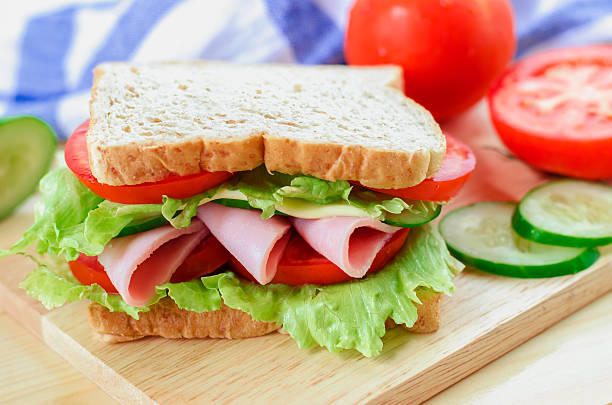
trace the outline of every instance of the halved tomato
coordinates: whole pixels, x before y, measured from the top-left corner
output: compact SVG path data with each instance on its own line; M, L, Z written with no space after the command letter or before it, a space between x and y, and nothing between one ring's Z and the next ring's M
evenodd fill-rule
M441 167L432 178L426 179L418 185L411 187L399 189L386 189L366 188L382 193L406 199L429 201L447 201L456 196L465 183L469 178L475 167L476 161L473 153L469 147L457 139L445 133L446 139L446 153Z
M488 96L488 102L492 121L502 141L516 156L537 168L559 174L588 179L612 179L612 44L544 51L531 55L511 66L492 88Z
M294 232L291 236L285 251L279 263L276 274L271 283L276 284L299 285L309 284L324 285L354 280L334 264L313 249L298 233ZM393 236L379 252L375 258L367 274L373 273L384 267L399 251L405 242L408 235L409 229L405 228L396 232ZM255 282L255 280L242 264L232 256L229 263L233 270L244 278Z
M87 148L86 135L89 124L89 119L77 128L65 144L65 160L67 165L83 184L97 195L110 201L127 204L154 204L161 203L164 195L173 198L180 199L189 197L214 187L228 180L234 174L227 172L208 172L204 171L197 174L185 176L172 176L157 182L151 182L134 185L114 186L98 182L91 172Z

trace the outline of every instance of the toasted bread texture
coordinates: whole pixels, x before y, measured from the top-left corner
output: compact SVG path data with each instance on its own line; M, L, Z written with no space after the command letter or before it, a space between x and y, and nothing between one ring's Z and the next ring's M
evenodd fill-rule
M263 322L255 320L245 312L222 305L220 309L208 312L198 313L178 308L172 299L166 297L151 307L151 310L140 314L140 319L137 320L122 312L111 312L104 307L96 303L89 304L89 321L95 335L100 339L108 343L115 343L139 339L148 336L161 336L167 338L225 338L229 339L254 337L268 334L275 331L281 331L282 326L272 322ZM439 312L440 294L430 293L420 297L422 304L416 304L419 318L413 326L407 329L412 332L419 333L428 333L435 332L439 326ZM389 319L386 326L391 329L397 325Z
M244 65L216 62L186 62L145 64L105 63L95 68L90 111L90 126L86 137L92 174L102 183L113 185L128 185L161 180L171 175L188 175L203 171L248 171L264 163L268 170L292 174L301 173L328 180L356 180L367 186L382 188L401 188L417 184L440 168L445 152L445 139L430 113L402 94L401 70L396 67L372 67L269 65Z
M273 323L262 322L254 320L245 312L222 305L218 310L200 313L179 309L171 298L166 297L151 307L150 311L141 313L139 319L137 320L122 312L111 312L101 305L92 302L89 307L89 321L94 331L106 342L117 342L137 339L147 336L161 336L167 338L225 338L229 339L261 336L273 332L281 327Z

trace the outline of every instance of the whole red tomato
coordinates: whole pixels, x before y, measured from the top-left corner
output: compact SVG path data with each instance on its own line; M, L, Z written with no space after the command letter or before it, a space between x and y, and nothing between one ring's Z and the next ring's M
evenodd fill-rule
M514 26L512 9L509 0L356 0L350 11L345 41L345 56L348 63L358 65L393 64L401 65L404 69L405 93L431 111L437 120L443 120L454 116L470 107L484 95L493 81L504 69L514 54L516 43L513 31Z

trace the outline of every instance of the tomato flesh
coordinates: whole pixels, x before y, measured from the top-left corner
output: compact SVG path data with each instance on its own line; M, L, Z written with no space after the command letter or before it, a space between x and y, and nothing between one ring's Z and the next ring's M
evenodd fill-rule
M203 276L212 273L227 262L230 259L231 255L215 237L211 235L204 239L201 243L187 258L179 267L172 276L170 282L175 283L189 281Z
M515 64L496 82L488 96L490 115L495 128L504 144L518 157L537 168L554 173L592 180L612 178L612 102L609 95L612 90L612 45L597 45L577 48L569 48L546 51L531 55Z
M399 189L379 189L367 187L366 188L382 193L406 199L429 201L447 201L457 195L469 178L475 167L476 162L474 154L469 147L457 139L445 133L446 139L446 153L441 167L437 173L431 178L426 179L418 185L411 187Z
M311 284L324 285L345 282L353 279L338 267L316 251L295 232L291 236L272 283L277 284L298 285ZM228 262L233 270L245 279L256 282L249 272L227 251L215 237L211 235L204 240L187 258L181 266L175 271L170 281L174 283L189 281L212 273ZM68 263L73 275L84 285L98 284L109 293L117 295L117 290L113 285L103 267L96 257L80 254L77 260ZM399 251L404 244L408 235L409 229L398 230L377 254L367 274L373 273L384 267Z
M227 262L231 255L220 243L215 237L211 235L203 240L176 270L172 276L170 282L177 283L191 280L212 273ZM109 278L104 268L99 262L97 256L88 256L81 253L77 259L68 263L73 274L78 281L85 285L98 284L107 292L113 294L118 293Z
M294 232L291 236L285 251L279 263L276 274L271 283L275 284L298 285L310 284L325 285L349 281L354 279L312 248L298 233ZM383 268L399 251L405 242L408 235L409 229L398 230L376 256L367 274L371 274ZM241 263L232 256L229 263L233 270L245 279L256 282L252 276Z
M81 253L77 259L68 263L69 267L75 278L84 285L99 284L107 293L114 294L118 294L118 292L110 280L103 266L99 262L96 256L88 256Z
M83 184L97 195L110 201L126 204L160 204L164 195L172 198L181 199L189 197L214 187L228 180L234 174L227 172L210 172L204 171L197 174L182 176L172 176L157 182L150 182L134 185L114 186L98 182L91 172L86 140L86 135L89 125L89 119L77 128L65 144L65 160L67 165Z

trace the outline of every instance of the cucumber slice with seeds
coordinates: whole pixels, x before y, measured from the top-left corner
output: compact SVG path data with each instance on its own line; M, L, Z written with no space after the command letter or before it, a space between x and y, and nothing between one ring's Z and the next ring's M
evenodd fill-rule
M36 191L39 181L48 170L53 159L57 143L57 139L51 127L43 121L33 116L18 116L20 117L0 118L0 220L10 215L19 204Z
M575 248L545 245L522 238L515 233L511 226L511 217L517 205L513 202L481 202L458 209L446 215L440 224L440 232L452 254L465 264L489 272L510 277L529 278L553 277L576 273L591 266L599 257L598 251L592 248Z
M515 231L523 237L540 243L560 246L581 247L598 246L612 243L612 187L604 184L584 181L567 179L549 182L532 190L522 198L512 218L512 225Z

